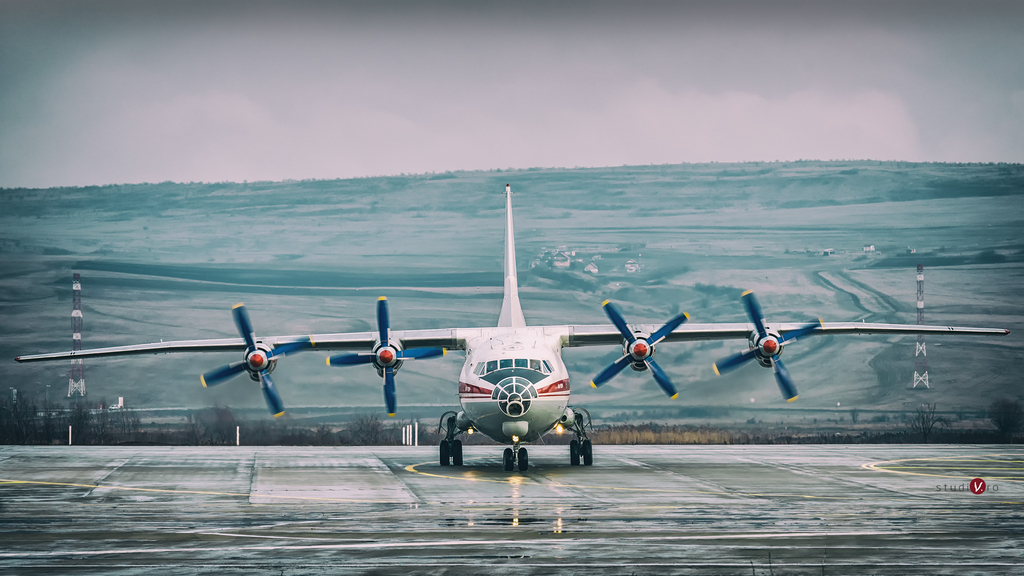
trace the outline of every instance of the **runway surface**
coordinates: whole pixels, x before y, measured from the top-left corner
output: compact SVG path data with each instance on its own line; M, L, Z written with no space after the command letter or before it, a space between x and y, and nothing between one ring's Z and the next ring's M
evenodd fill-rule
M569 467L566 446L531 446L529 472L503 472L499 446L466 447L466 467L439 467L435 447L0 447L0 573L8 574L355 573L480 574L499 569L505 574L1024 574L1024 449L1017 446L826 446L596 446L594 467ZM987 480L986 492L975 495L967 486L975 476Z

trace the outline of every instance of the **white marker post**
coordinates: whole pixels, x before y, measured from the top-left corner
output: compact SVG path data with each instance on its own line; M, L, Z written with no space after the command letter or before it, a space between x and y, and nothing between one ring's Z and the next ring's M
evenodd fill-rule
M72 427L73 426L69 425L68 436L68 444L69 446L72 445Z
M236 425L236 446L240 446L240 426Z
M418 447L418 421L414 421L414 446Z

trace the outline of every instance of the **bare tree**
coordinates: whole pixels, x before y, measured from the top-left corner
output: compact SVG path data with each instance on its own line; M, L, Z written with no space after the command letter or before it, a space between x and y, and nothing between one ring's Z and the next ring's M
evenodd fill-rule
M945 418L936 414L936 404L925 404L919 407L911 417L909 424L912 432L916 434L920 434L924 443L928 443L928 438L932 433L937 425L940 427L946 424Z
M353 442L358 445L380 445L385 443L385 433L384 426L380 418L377 414L361 414L348 426Z
M988 414L990 419L1001 435L1008 439L1012 439L1013 434L1019 430L1024 422L1024 412L1019 401L1008 399L1010 398L1003 398L995 401L990 405Z
M852 419L853 424L857 424L858 422L859 417L860 413L860 409L854 408L850 410L851 421Z

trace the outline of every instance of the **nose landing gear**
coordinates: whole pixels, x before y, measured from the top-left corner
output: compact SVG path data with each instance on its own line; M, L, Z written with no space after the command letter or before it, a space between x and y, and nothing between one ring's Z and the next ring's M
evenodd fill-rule
M439 448L439 462L441 466L447 466L451 465L458 466L463 466L463 458L462 441L454 437L461 432L457 425L457 419L454 412L449 412L442 416L439 432L445 430L445 438L440 441ZM446 424L445 422L445 416L448 416Z

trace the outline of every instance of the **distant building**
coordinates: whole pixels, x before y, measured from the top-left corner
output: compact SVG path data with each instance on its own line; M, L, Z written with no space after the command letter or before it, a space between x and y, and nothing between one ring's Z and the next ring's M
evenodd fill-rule
M563 253L556 256L552 259L552 263L553 267L566 268L570 267L571 263L571 258Z
M591 261L584 269L584 271L594 274L598 274L598 267L592 262Z
M863 252L875 252L875 246L873 245L868 245L863 247Z
M626 262L624 267L627 273L634 273L640 270L640 264L635 260L631 259Z
M821 254L826 257L833 256L834 254L834 249L824 249Z
M909 254L916 254L916 249L911 247L907 247L906 253Z

